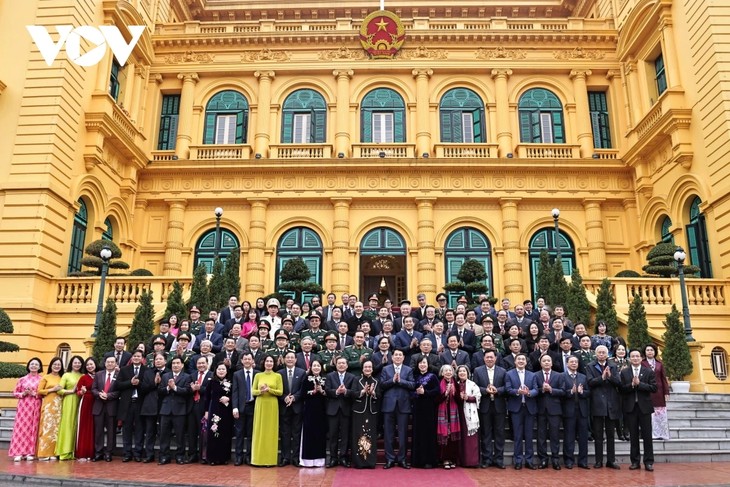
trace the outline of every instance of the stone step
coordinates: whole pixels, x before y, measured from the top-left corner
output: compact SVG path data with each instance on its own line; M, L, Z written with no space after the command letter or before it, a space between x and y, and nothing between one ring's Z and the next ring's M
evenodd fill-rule
M717 410L730 411L730 402L710 402L688 401L670 401L667 405L667 409L671 411L684 410Z
M730 427L726 428L708 427L682 428L676 428L670 427L670 434L672 439L708 438L730 438ZM670 425L674 423L670 421Z
M679 401L679 400L683 401L704 402L708 401L713 402L730 402L730 395L726 394L704 393L671 393L669 402Z
M669 410L668 414L671 422L671 419L709 418L715 420L726 420L730 421L730 409L679 409L675 410Z
M726 419L704 418L679 418L670 416L669 421L670 427L675 428L712 428L725 429L730 428L730 421Z

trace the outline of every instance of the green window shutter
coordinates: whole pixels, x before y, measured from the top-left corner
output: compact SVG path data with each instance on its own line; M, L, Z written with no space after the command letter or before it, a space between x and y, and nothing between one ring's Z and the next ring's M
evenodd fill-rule
M400 109L396 109L394 112L394 143L401 143L405 142L405 130L404 115L404 111Z
M462 122L461 111L451 111L450 115L452 128L452 138L451 142L458 143L463 143L463 129Z
M372 132L372 111L368 109L364 109L362 113L361 132L361 143L371 143L373 135Z
M524 143L528 143L533 142L532 130L531 111L521 110L519 113L520 137L520 141Z
M291 111L287 111L283 113L283 119L281 143L293 143L293 123L294 113Z
M317 130L317 115L315 111L311 111L309 121L310 121L309 138L309 143L317 143L317 138L316 134Z
M486 136L482 137L482 124L483 112L480 108L472 112L473 122L473 132L474 142L477 143L486 142Z
M246 122L246 117L244 111L237 112L236 123L236 133L235 140L238 145L245 142L244 138Z
M534 111L530 113L531 121L531 127L532 143L542 143L542 134L540 124L541 120L539 111Z
M564 129L563 116L562 111L556 111L552 113L553 127L554 143L565 143L565 136Z
M451 112L446 110L441 110L440 113L441 142L446 143L452 143L453 141L452 127Z
M205 117L204 134L204 144L215 144L216 124L216 113L214 112L212 113L206 113Z
M326 138L327 112L323 110L319 110L314 112L314 117L316 121L314 136L315 137L314 142L317 143L326 143Z

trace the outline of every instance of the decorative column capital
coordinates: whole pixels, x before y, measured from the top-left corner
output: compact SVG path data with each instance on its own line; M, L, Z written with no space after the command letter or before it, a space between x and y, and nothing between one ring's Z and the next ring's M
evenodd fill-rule
M570 74L570 78L576 80L584 80L592 74L592 70L571 70Z
M491 77L499 79L499 78L508 79L513 73L512 69L506 68L501 68L497 69L492 69L491 72Z
M184 198L168 198L164 200L168 205L170 209L185 209L188 203L188 200Z
M335 207L340 206L345 206L349 207L352 201L352 198L348 197L334 197L330 198L330 200Z
M354 75L354 71L350 69L340 69L336 70L332 70L334 71L332 73L335 78L339 80L344 78L349 80Z
M269 202L269 198L250 197L252 198L247 198L247 200L251 205L253 208L254 206L261 207L267 207Z
M412 76L416 78L430 78L433 74L433 70L429 68L418 68L412 70Z
M619 70L608 70L606 74L606 79L611 80L614 78L621 78L621 71Z
M179 73L176 77L184 82L182 83L191 83L195 84L199 81L199 77L197 73Z
M269 71L258 71L254 72L254 76L260 80L258 81L265 81L265 80L269 81L274 78L275 78L275 71L271 70Z

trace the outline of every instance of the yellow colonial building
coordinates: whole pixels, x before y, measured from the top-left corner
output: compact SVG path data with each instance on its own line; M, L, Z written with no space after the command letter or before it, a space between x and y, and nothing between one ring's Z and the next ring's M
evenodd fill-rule
M695 390L726 391L730 278L730 67L723 60L730 46L730 7L719 2L658 0L386 1L383 12L377 1L93 0L28 0L0 3L0 247L0 304L14 320L19 362L36 353L47 359L60 350L82 353L93 326L99 279L68 276L79 269L84 246L99 237L115 241L132 267L149 269L155 277L110 277L104 293L118 302L120 330L129 327L140 289L152 289L159 317L174 279L188 291L194 267L241 248L242 299L252 300L276 290L282 264L301 255L326 291L364 295L383 290L395 301L424 292L431 303L468 256L486 264L489 294L517 302L532 296L539 252L561 250L567 272L579 267L593 299L600 280L625 269L642 270L647 252L659 241L673 241L687 250L688 260L702 271L687 283L695 337L693 386ZM29 32L26 25L45 26L57 42L56 26L114 26L131 42L133 24L146 26L125 63L109 51L93 67L73 58L74 45L87 53L94 45L73 31L49 66ZM677 279L614 278L618 314L624 322L632 294L643 295L654 336L662 336L662 319L673 302L682 307ZM215 207L222 207L221 241L217 243ZM550 211L560 209L558 234Z

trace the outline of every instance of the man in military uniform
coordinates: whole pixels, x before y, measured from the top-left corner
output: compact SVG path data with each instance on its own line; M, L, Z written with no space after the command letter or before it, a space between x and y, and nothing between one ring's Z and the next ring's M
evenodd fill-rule
M310 337L314 342L314 351L316 352L324 348L324 339L327 331L322 329L321 326L322 318L319 312L314 312L310 313L309 322L309 328L302 331L301 333L300 340L306 337Z
M372 356L373 350L364 346L365 339L363 330L359 330L355 332L354 340L354 344L346 347L342 354L348 361L348 371L358 377L362 372L362 363Z
M575 353L579 358L580 362L578 371L585 373L585 370L590 363L596 360L596 354L591 348L591 338L587 335L583 335L580 339L579 343L581 348Z
M153 352L149 353L146 357L146 363L148 368L154 368L154 357L156 354L160 354L164 355L167 363L168 352L165 351L166 341L161 337L156 337L153 341Z
M196 305L192 305L189 311L190 319L190 326L189 331L192 336L196 336L200 334L204 330L205 322L201 320L201 313L200 308Z
M287 331L289 343L287 347L297 352L300 348L300 344L301 338L300 334L294 331L294 317L287 315L282 320L282 329Z
M267 356L271 356L275 360L274 370L277 371L285 367L284 359L286 352L290 351L288 340L288 331L281 329L275 333L275 344L273 348L270 348L265 352Z
M191 338L187 332L182 332L177 336L178 346L175 352L168 355L167 360L167 366L169 369L173 358L178 357L182 360L183 368L183 372L192 373L195 369L195 364L191 362L191 358L194 354L193 350L188 350L187 346L190 342Z
M323 373L328 373L336 370L336 359L342 354L338 349L337 351L338 335L334 332L328 332L325 337L325 346L324 350L320 351L318 355L322 358Z
M256 336L258 336L260 343L260 349L265 352L270 348L274 347L274 341L268 338L271 335L269 335L271 327L270 323L267 321L260 321L257 328ZM265 337L262 337L261 329L266 329Z
M506 350L503 338L500 334L493 331L493 327L494 325L492 316L489 314L484 314L481 321L484 332L484 335L488 335L492 337L494 345L499 353L504 357Z

